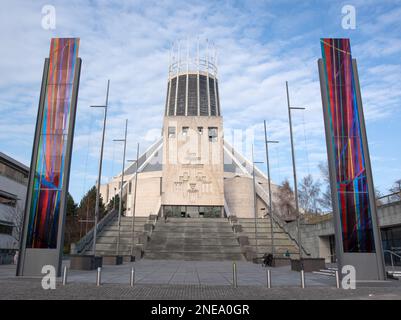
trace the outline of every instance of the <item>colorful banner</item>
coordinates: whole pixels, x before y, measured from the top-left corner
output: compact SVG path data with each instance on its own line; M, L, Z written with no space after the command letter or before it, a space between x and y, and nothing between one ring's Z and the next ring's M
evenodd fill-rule
M333 151L335 164L336 193L337 197L332 201L337 201L341 220L343 248L344 252L375 252L370 203L365 159L366 155L363 146L363 138L361 130L361 121L364 121L359 111L363 107L358 105L357 92L359 92L359 81L355 77L349 39L329 39L321 39L321 45L324 68L325 89L327 98L327 112L329 119L325 119L326 125L330 127L331 137L330 135L331 145L327 146Z
M70 115L73 104L72 100L73 86L76 81L75 76L76 63L78 55L79 38L53 38L51 42L50 54L47 77L43 110L39 120L37 129L40 133L39 140L36 146L37 150L37 161L33 164L33 189L27 192L31 192L31 199L29 211L29 219L26 244L26 248L57 248L57 239L63 186L65 185L65 168L70 164L70 159L66 159L67 142L69 134Z

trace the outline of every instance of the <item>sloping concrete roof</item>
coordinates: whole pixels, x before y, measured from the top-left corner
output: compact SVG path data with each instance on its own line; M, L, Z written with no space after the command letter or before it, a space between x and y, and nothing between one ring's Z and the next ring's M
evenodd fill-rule
M25 173L28 174L30 169L29 167L25 165L11 157L2 152L0 152L0 162L4 162Z

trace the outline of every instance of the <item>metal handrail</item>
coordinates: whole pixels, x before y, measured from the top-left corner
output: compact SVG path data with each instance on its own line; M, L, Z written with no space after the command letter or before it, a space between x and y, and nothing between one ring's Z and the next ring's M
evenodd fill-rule
M394 271L394 263L393 256L395 256L399 258L401 261L401 255L395 253L395 252L388 250L383 250L383 253L390 253L391 265Z
M84 254L87 248L92 242L94 234L94 227L92 227L88 232L88 233L81 238L78 242L72 244L71 253L74 254ZM100 234L104 226L114 219L118 212L118 210L112 210L106 214L98 223L97 229L98 233L99 234Z
M286 226L281 219L281 218L276 215L273 215L273 221L277 224L286 232L290 239L296 243L299 246L298 240L294 237L291 234ZM257 191L260 191L264 193L264 195L268 197L268 195L266 191L260 185L256 184L256 187ZM302 250L306 256L311 256L311 254L307 251L305 247L301 245Z
M397 192L393 193L379 197L376 200L378 201L378 205L381 206L392 205L390 204L396 203L400 203L401 201L401 194L400 192Z

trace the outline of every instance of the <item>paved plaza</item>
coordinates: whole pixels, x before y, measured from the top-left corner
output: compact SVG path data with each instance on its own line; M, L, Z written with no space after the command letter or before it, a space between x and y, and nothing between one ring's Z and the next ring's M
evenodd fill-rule
M226 262L142 260L136 263L128 263L118 266L103 266L102 271L102 286L96 287L96 271L82 271L70 270L68 276L68 284L63 286L58 278L56 290L42 290L40 278L15 278L15 265L0 265L0 299L152 299L233 299L237 300L260 299L401 299L401 281L374 282L358 284L356 290L335 289L335 279L331 277L309 273L305 275L306 285L305 289L300 288L300 273L291 271L289 267L272 268L272 289L266 288L266 269L259 265L247 262L237 262L238 288L233 288L232 263ZM129 287L131 267L135 267L135 287ZM65 260L63 264L69 266L69 261Z
M104 266L102 269L102 283L118 284L129 283L129 279L132 267L135 267L135 279L137 284L152 284L173 285L230 286L233 282L233 264L229 261L182 261L160 260L142 260L136 263L128 263L117 266ZM266 286L267 281L266 270L261 265L243 261L237 261L237 282L239 286ZM300 274L297 272L292 272L289 267L272 268L272 278L276 286L300 286ZM96 271L77 271L71 270L69 273L69 282L76 283L93 283L96 278ZM307 273L306 278L307 286L335 286L335 278Z

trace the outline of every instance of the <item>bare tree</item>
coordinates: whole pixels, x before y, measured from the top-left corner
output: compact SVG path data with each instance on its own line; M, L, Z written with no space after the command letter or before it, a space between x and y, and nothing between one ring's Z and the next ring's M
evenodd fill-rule
M397 199L395 200L401 200L401 179L397 179L393 184L393 187L389 189L390 192L396 194L393 196Z
M310 173L304 177L299 185L299 198L300 206L304 209L305 213L312 213L317 214L319 207L319 197L321 192L320 189L321 184L319 181L315 181Z
M328 165L327 163L321 162L318 166L322 177L323 179L323 185L325 186L325 190L321 192L321 196L319 199L319 203L321 207L327 210L332 210L332 199L331 195L330 178L329 174Z
M375 195L376 205L379 206L383 204L383 203L380 198L384 195L376 188L373 190L375 191Z
M24 212L25 214L23 207L17 202L15 206L16 207L8 207L6 212L8 220L8 221L12 221L14 225L13 231L11 235L15 240L20 241L23 226L24 218Z
M296 215L294 203L295 203L294 198L294 194L288 180L286 178L278 188L276 194L278 201L277 200L277 205L279 209L280 214L283 219L287 221L296 219Z
M17 256L15 252L18 252L19 248L19 244L21 236L24 215L24 211L17 201L12 205L8 206L2 210L2 216L7 222L12 223L12 228L10 233L8 233L11 237L6 238L2 245L11 250L9 256L10 258L11 252L15 250L14 255L14 263L16 263Z

